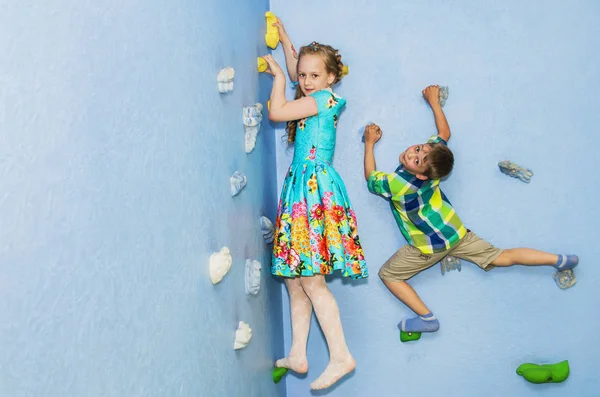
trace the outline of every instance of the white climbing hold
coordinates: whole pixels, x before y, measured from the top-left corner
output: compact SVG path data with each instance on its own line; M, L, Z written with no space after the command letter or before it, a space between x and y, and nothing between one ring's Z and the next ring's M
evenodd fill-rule
M271 221L267 217L263 216L262 216L260 220L261 228L262 233L266 243L272 243L274 239L274 227Z
M256 103L255 105L243 108L243 121L245 133L245 149L246 153L250 153L254 149L258 132L260 131L262 119L262 111L263 107L261 103Z
M233 81L235 73L234 69L231 67L227 67L222 69L219 73L217 77L218 89L220 93L225 93L229 92L233 90Z
M246 294L253 295L258 294L260 288L261 272L262 265L259 261L250 259L246 259L245 278L245 288Z
M223 247L220 251L211 255L209 263L210 270L210 277L213 284L216 284L220 282L230 269L232 262L232 258L229 251L228 247Z
M234 348L236 350L242 349L248 345L252 336L252 331L248 324L242 321L240 321L237 329L235 333Z
M239 171L235 171L233 175L230 178L230 192L232 197L237 195L246 185L247 181L246 177L243 173Z

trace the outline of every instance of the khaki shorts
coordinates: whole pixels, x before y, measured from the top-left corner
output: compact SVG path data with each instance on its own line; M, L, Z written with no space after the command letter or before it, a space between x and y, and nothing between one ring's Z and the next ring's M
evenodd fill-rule
M490 264L501 255L503 250L495 247L486 241L480 238L469 230L466 235L455 246L448 250L439 253L429 254L424 254L418 249L411 245L406 245L401 248L386 261L379 271L379 275L382 280L391 281L406 281L420 272L427 269L442 260L445 256L450 255L476 264L484 270L491 270L494 266Z

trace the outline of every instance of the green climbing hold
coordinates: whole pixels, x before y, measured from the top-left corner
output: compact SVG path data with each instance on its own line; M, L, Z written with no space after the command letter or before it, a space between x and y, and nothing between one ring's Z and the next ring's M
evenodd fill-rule
M272 375L274 383L278 384L283 377L288 372L288 368L276 367L273 369L273 373Z
M412 332L400 331L400 338L401 342L415 341L420 339L421 335L421 332Z
M570 370L568 360L565 360L559 363L538 365L539 364L526 363L519 366L516 371L519 375L523 376L527 381L538 384L545 383L557 383L562 382L567 379Z

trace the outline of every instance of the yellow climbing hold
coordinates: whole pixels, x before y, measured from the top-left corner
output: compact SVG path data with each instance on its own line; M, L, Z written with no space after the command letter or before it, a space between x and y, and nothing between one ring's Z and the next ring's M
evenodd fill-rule
M278 28L272 25L276 23L278 19L272 12L268 11L265 13L266 23L266 28L265 41L267 46L272 49L276 48L280 40L279 35Z
M265 72L268 68L268 64L266 60L262 57L258 57L257 60L257 64L258 72Z
M342 77L346 76L349 72L349 69L347 65L344 65L342 69L341 76Z

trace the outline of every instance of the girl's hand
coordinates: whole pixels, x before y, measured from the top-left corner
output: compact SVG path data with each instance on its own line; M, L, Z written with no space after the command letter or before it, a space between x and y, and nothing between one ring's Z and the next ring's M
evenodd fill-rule
M424 97L430 105L430 106L439 105L439 86L437 85L430 85L423 90L422 93Z
M278 28L279 38L280 36L280 42L282 42L283 43L285 39L288 39L289 42L289 38L283 24L279 18L277 18L277 22L273 23L272 26L274 26Z
M281 68L270 54L264 56L263 57L267 62L270 68L266 70L265 73L268 73L276 77L280 75L284 77L285 77L283 70Z

